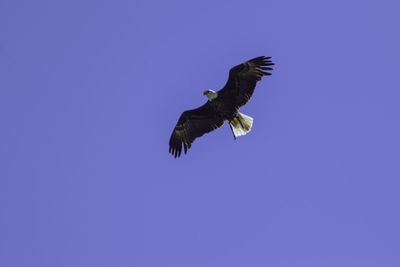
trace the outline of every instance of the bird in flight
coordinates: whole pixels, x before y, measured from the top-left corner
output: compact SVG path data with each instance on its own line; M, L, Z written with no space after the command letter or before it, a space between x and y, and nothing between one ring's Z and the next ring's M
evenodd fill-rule
M228 121L235 140L238 136L246 135L251 129L253 122L253 118L239 112L239 108L247 103L251 97L255 89L257 82L261 80L263 76L271 75L272 65L271 57L260 56L250 60L231 68L228 80L224 87L217 92L211 90L207 90L203 93L208 99L207 103L196 109L184 111L181 115L171 135L169 142L169 151L175 158L180 157L183 145L185 155L195 139L222 126L226 120Z

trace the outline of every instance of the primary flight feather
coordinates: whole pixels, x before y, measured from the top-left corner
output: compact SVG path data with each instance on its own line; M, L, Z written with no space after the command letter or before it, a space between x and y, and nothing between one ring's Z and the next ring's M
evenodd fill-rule
M205 104L196 109L184 111L180 117L172 133L169 143L169 151L175 158L180 156L182 151L183 145L185 155L195 139L205 134L222 126L227 119L235 139L239 136L247 134L252 128L253 118L239 112L239 108L247 103L251 97L255 89L257 82L261 80L263 76L271 75L272 65L271 57L266 57L260 56L245 62L232 68L229 73L229 77L225 86L217 92L210 90L205 91L203 94L207 96L208 100Z

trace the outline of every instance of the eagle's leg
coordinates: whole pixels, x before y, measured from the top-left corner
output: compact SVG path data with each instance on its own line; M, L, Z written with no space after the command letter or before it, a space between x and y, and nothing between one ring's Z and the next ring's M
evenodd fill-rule
M234 131L231 124L229 122L229 125L231 129L234 139L235 142L237 138L236 137L234 133Z

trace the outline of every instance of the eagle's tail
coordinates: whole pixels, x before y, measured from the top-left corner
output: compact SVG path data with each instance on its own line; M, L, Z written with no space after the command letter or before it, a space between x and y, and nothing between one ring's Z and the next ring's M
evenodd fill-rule
M251 130L253 122L253 118L249 116L243 114L239 112L237 112L236 116L229 122L230 126L231 129L235 139L239 136L245 135Z

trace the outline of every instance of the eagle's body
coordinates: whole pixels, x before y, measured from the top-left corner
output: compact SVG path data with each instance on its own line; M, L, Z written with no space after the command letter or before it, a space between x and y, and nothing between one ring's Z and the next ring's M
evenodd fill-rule
M269 59L271 57L257 57L232 68L229 73L229 77L227 83L220 91L216 92L208 90L203 93L208 97L208 101L199 108L183 112L178 121L174 129L169 142L169 152L176 157L181 155L183 143L185 155L190 147L194 139L203 135L222 126L226 120L228 120L235 139L239 136L244 135L250 131L253 122L252 118L239 112L239 108L247 103L254 91L257 82L265 75L271 75L268 71L272 70L270 66L274 65Z

